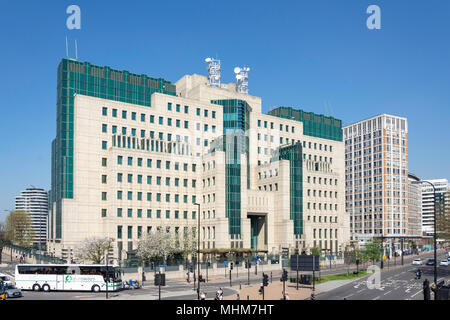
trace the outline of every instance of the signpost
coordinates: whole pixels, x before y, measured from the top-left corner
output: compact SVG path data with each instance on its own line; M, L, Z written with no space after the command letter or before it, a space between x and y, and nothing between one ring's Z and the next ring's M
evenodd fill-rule
M290 263L291 267L291 271L297 271L297 288L298 286L298 271L313 271L313 291L315 288L315 271L320 271L320 261L319 256L311 255L300 255L296 254L298 255L291 255Z

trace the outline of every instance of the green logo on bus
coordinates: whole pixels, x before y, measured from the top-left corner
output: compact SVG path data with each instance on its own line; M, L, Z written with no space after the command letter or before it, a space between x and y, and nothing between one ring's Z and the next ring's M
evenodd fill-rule
M69 275L67 275L65 279L65 282L71 282L72 281L72 277Z

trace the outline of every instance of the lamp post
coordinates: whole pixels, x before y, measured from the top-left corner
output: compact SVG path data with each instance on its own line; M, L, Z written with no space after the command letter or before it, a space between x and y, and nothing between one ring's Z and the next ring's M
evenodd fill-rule
M437 286L437 239L436 220L436 190L435 185L428 181L422 180L419 182L426 183L427 183L432 186L433 190L433 194L434 204L433 209L434 207L434 214L433 212L434 218L434 232L433 236L434 244L434 282ZM435 301L436 299L436 293L435 295Z
M198 246L197 255L198 273L198 285L197 292L198 300L200 300L200 204L198 203L193 204L198 206Z

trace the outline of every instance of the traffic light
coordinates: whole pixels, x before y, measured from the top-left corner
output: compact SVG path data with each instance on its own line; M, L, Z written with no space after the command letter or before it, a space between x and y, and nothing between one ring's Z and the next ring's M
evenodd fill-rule
M211 263L209 262L207 262L207 266L210 267L211 265Z
M283 271L282 275L280 279L281 282L289 280L288 279L288 273L286 269L283 269Z
M189 272L193 273L193 267L192 264L189 268Z
M263 294L264 287L262 286L261 286L258 291L259 291L260 294Z
M245 261L245 268L248 269L248 263L249 262Z
M239 261L236 261L236 266L239 266Z
M231 262L230 265L230 269L233 270L233 262Z
M154 262L151 262L151 268L152 270L156 267L155 266Z
M268 286L268 276L267 274L263 274L263 286Z

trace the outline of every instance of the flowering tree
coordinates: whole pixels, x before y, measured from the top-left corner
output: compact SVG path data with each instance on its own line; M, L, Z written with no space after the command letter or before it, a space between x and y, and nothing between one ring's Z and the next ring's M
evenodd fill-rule
M109 251L112 249L112 244L114 240L113 238L103 237L92 237L86 239L78 244L78 245L75 249L75 259L82 261L87 261L98 264L102 263L104 260L104 255L106 250Z
M149 233L139 241L137 249L137 255L141 260L146 261L150 261L162 258L164 262L176 249L174 243L174 239L170 233L162 230L158 230Z

